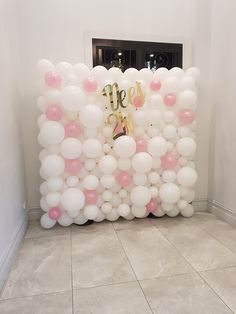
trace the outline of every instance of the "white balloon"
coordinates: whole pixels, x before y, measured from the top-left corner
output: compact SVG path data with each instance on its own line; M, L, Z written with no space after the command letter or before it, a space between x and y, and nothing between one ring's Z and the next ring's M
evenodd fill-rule
M84 64L83 63L79 63L74 65L74 71L77 78L79 82L83 82L82 81L90 76L90 71L88 67Z
M148 120L148 116L146 112L147 111L142 110L138 110L134 112L132 116L133 123L137 126L144 126L142 127L146 126Z
M48 178L47 183L48 189L53 192L59 191L62 188L63 184L63 179L61 177L57 176L58 177L52 177Z
M171 170L165 170L164 172L163 170L162 176L162 180L167 183L170 183L175 181L176 179L176 175L175 171Z
M72 85L68 86L67 86L62 90L61 95L61 102L64 108L69 111L79 111L84 107L85 103L85 97L84 93L79 87Z
M180 138L184 137L188 137L190 134L190 129L187 127L183 126L178 128L178 133L179 137L182 137Z
M69 211L67 212L68 216L74 219L75 218L79 215L80 211L78 210L74 211Z
M116 159L113 156L109 155L105 155L107 156L103 156L99 161L99 167L101 171L105 174L109 174L113 173L116 169L117 167L117 163Z
M37 125L40 129L45 123L46 122L48 121L46 115L45 114L41 114L37 120Z
M132 157L136 150L136 144L133 138L125 135L126 136L121 136L115 140L114 145L114 150L117 155L122 158L127 158Z
M112 212L112 205L110 203L106 202L104 203L103 203L101 208L102 212L106 215Z
M108 154L111 150L111 146L107 143L103 144L103 145L102 149L104 153Z
M177 175L177 179L180 185L182 185L184 187L190 187L194 186L197 180L198 176L196 171L195 170L195 169L188 167L183 167L178 171Z
M168 203L162 202L162 208L165 212L166 214L168 211L172 211L174 208L174 204L170 203Z
M102 199L106 202L111 201L112 197L113 197L113 193L109 190L105 190L102 194Z
M193 90L193 92L196 88L195 84L195 80L190 76L185 76L180 82L180 90Z
M90 175L86 176L83 180L83 185L85 189L90 190L96 190L98 186L99 182L98 178L96 176L92 175Z
M162 119L162 115L160 110L150 110L148 113L148 120L149 124L152 124L153 126L157 126L163 123Z
M85 205L84 212L84 216L88 219L92 220L96 219L97 215L98 217L99 210L97 206L95 205L87 205L86 207Z
M147 180L147 176L144 174L138 173L134 173L133 176L133 181L135 185L145 185L145 184Z
M41 163L43 159L49 154L48 150L44 149L42 149L39 154L39 159Z
M150 69L146 68L144 68L140 70L139 73L139 78L145 82L145 83L149 84L153 79L153 73Z
M163 135L166 139L170 139L174 138L177 134L176 129L173 125L166 125L163 130Z
M137 186L133 188L130 194L130 198L132 202L135 206L141 207L145 206L150 202L151 198L151 193L149 189L147 187L143 186Z
M84 163L84 166L86 170L90 171L95 169L96 165L96 161L92 159L86 159Z
M56 70L60 75L65 77L71 74L73 69L72 70L72 65L69 63L64 61L59 63L56 66Z
M161 96L161 95L155 93L155 94L150 95L148 99L148 107L151 109L162 109L164 106L163 100Z
M113 187L116 181L114 176L112 175L102 175L100 181L100 182L103 187L108 189Z
M64 139L60 146L60 151L63 156L64 157L70 159L77 159L75 158L81 157L80 156L82 152L82 146L80 140L73 138L69 138L71 137Z
M42 228L46 229L50 229L51 228L56 224L56 220L52 220L48 215L46 212L42 217L41 215L40 223L42 227Z
M78 225L84 225L88 220L84 215L82 212L79 212L78 216L74 218L73 222Z
M116 82L120 81L123 75L122 71L120 69L116 67L113 67L109 69L108 72L110 78L115 82Z
M116 221L119 217L119 215L116 209L113 209L111 213L107 214L106 218L108 219L106 220L112 221Z
M166 78L163 83L162 85L162 89L167 93L176 93L178 91L179 87L179 81L175 76L171 76L171 77Z
M135 136L140 137L144 135L145 131L144 127L141 127L137 126L134 130L134 132Z
M161 187L159 191L159 194L160 198L163 202L173 204L177 202L180 198L180 192L179 188L176 184L170 183L164 183Z
M84 134L85 138L93 138L97 136L97 131L96 129L86 128L85 126L84 130Z
M122 158L118 159L118 168L123 171L125 171L129 170L131 166L131 162L130 159L126 158Z
M73 222L73 218L71 217L66 213L62 213L61 217L58 219L58 223L62 226L67 227L65 226L70 226Z
M159 192L158 193L158 188L154 186L151 186L150 189L152 199L153 198L157 197Z
M123 203L119 205L117 210L119 215L123 217L128 216L130 212L130 206L127 204Z
M52 177L60 176L64 171L65 166L63 158L58 155L54 154L49 154L43 159L42 164L42 170L47 176Z
M172 217L176 217L179 213L179 211L177 207L174 207L172 210L168 211L167 210L167 214L166 212L167 216Z
M181 210L181 215L188 218L193 216L194 212L194 207L190 204L188 204L185 208Z
M94 67L93 67L91 71L91 76L97 80L99 82L106 80L108 77L108 72L106 68L103 66L99 65Z
M157 79L161 81L161 82L168 77L169 73L168 69L163 67L161 67L157 69L154 73L154 79Z
M44 211L46 212L50 209L50 205L46 202L45 197L41 197L40 202L40 208Z
M132 214L136 217L138 218L142 218L145 217L147 211L145 206L137 206L133 205L131 209L132 210Z
M60 123L53 121L46 121L42 126L39 134L44 143L48 144L46 145L51 145L58 144L62 141L65 135L65 132L63 127Z
M88 104L90 105L87 105L81 110L80 115L80 120L82 124L84 127L94 129L98 127L102 124L103 120L103 111L97 106L92 104Z
M49 90L45 93L45 97L46 103L51 104L55 104L60 103L61 92L59 90L55 89L51 89Z
M192 138L188 137L184 137L184 138L179 139L177 143L176 148L179 154L185 157L189 157L194 155L196 151L196 143Z
M114 194L111 200L111 203L113 207L117 208L121 203L121 199L119 195L120 194Z
M180 199L177 204L178 208L181 210L185 209L186 208L188 204L186 200L182 199Z
M49 192L49 191L48 187L47 182L44 181L44 182L40 184L40 188L39 191L40 189L40 194L44 196L45 195Z
M151 170L152 166L152 158L148 153L144 152L139 152L134 155L132 159L132 166L135 171L142 174L147 173Z
M128 194L126 190L124 189L120 189L119 194L120 197L122 198L126 198Z
M198 81L200 76L200 72L198 68L194 67L190 67L192 68L187 69L186 74L187 75L191 76L195 81Z
M184 77L184 73L183 69L182 69L178 67L174 67L169 70L169 74L174 76L179 80L180 80Z
M180 108L183 109L188 109L195 110L197 106L197 98L196 93L191 90L186 90L179 93L177 103L178 103Z
M98 214L96 218L93 220L96 222L100 222L104 220L106 218L104 214L101 210L98 210Z
M125 70L124 74L123 74L126 79L133 83L134 82L136 81L139 73L137 69L135 68L127 68L129 69Z
M148 151L152 156L156 157L160 157L164 155L167 151L167 142L164 138L160 137L152 137L148 142Z
M159 158L153 158L152 163L152 168L155 169L159 169L161 166L161 159Z
M92 138L85 140L83 143L83 153L84 153L86 157L91 158L95 158L99 157L102 153L102 148L100 143L97 139Z
M39 61L37 65L37 68L40 74L43 75L47 72L50 71L54 70L55 68L52 62L46 59L43 59Z
M166 214L165 213L161 208L158 208L156 211L152 212L153 215L157 217L162 217Z
M79 179L75 176L69 176L67 179L66 183L68 187L74 187L78 185L79 181Z
M151 184L155 184L159 182L160 178L160 176L157 172L153 171L149 173L148 178L148 179Z
M50 192L46 195L46 199L45 197L47 204L48 202L49 206L54 207L58 206L60 202L61 194L57 192Z
M69 188L63 192L61 199L61 203L65 210L70 211L80 210L84 205L85 203L85 197L81 190L77 188Z
M175 113L173 111L169 110L167 112L166 110L163 114L164 120L168 123L172 123L175 117Z
M102 132L105 138L106 137L111 137L113 132L113 131L112 127L108 126L104 126L102 130Z

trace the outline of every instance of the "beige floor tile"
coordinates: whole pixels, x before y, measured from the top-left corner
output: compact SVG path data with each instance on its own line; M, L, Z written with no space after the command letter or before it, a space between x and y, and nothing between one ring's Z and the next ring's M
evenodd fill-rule
M70 234L71 227L63 227L57 224L52 228L50 229L43 229L40 225L40 224L39 220L31 220L33 221L29 221L29 225L26 233L25 238L29 238L46 237L50 237L60 235L66 235Z
M137 226L148 227L152 226L152 219L148 218L138 219L138 218L131 220L126 220L122 218L120 218L120 219L114 222L113 223L114 229L117 230L121 230L125 229L136 228Z
M201 212L195 212L193 216L190 219L193 221L197 222L201 222L212 221L219 220L215 215L209 212L204 212L205 211Z
M187 224L182 223L171 226L165 225L157 227L167 238L181 253L197 271L201 271L226 267L232 266L236 266L236 255L215 239L199 227L193 223Z
M122 247L116 235L111 223L106 223L102 224L94 224L87 227L76 230L73 227L72 238L72 261L73 283L74 288L91 287L108 284L125 282L134 280L135 276L132 270Z
M236 312L236 267L231 267L233 268L229 268L220 270L201 272L201 275L220 297L232 310L235 314Z
M147 314L151 313L148 303L147 303L140 287L136 281L131 283L121 284L78 290L74 290L74 313L77 314Z
M25 239L23 244L20 250L16 261L10 274L2 294L2 299L16 297L37 295L43 293L50 293L64 291L71 289L71 254L70 235L65 236L60 236L49 238L45 238Z
M0 301L0 313L3 314L72 314L72 291L55 294L42 295L30 297L26 297L13 299L4 300Z
M123 230L118 230L117 233L122 243L124 248L138 279L151 279L159 276L177 274L193 272L191 267L177 251L155 227L151 226L149 228L145 228L138 226L135 228Z
M181 275L170 277L161 278L140 282L147 299L152 309L154 314L224 314L228 314L232 313L224 303L220 299L197 274L188 274L184 275Z

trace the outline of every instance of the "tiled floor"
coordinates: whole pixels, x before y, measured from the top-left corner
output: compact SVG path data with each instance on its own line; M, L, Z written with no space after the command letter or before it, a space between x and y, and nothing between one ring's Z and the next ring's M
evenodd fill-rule
M46 231L41 229L37 221L31 221L30 225L20 252L0 298L0 314L67 314L71 313L86 314L144 314L148 313L169 314L221 314L236 313L236 229L208 213L196 213L191 219L183 218L138 219L133 221L120 220L114 223L104 222L95 224L85 227L74 226L66 228L58 227Z

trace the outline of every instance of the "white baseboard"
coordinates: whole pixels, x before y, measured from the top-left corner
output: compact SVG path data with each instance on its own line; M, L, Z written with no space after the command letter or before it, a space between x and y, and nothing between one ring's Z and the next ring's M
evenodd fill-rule
M216 201L208 201L208 210L212 213L214 214L221 219L234 226L235 228L236 226L236 213L234 213L231 209L226 207L220 203Z
M25 212L25 215L23 219L19 224L14 233L11 240L10 239L9 244L7 248L3 254L0 260L0 291L3 287L6 279L14 261L25 234L28 224L28 212Z

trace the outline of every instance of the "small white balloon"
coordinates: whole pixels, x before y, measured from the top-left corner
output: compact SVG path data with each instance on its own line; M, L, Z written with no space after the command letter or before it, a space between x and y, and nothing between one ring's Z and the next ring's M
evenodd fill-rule
M88 219L92 220L96 219L97 215L98 217L99 210L97 206L95 205L87 205L86 207L85 205L84 212L83 210L84 216Z
M50 205L46 202L45 197L41 197L40 202L40 208L44 211L46 212L50 209Z
M58 219L58 223L62 226L66 227L71 225L73 222L73 218L71 217L66 213L62 213L61 217Z
M108 138L112 136L113 130L111 126L104 126L102 130L103 136Z
M101 171L105 174L109 174L113 173L116 169L117 167L117 163L116 159L113 156L109 155L105 155L107 156L103 156L99 161L99 167Z
M125 171L129 170L131 166L131 162L130 159L126 158L122 158L118 159L118 168L123 171Z
M151 184L155 184L159 182L160 178L160 176L157 172L153 171L149 173L148 178L148 179Z
M46 121L42 126L39 134L42 140L48 145L52 145L61 143L65 135L64 127L59 123L54 121Z
M49 71L53 71L55 68L55 67L52 62L46 59L43 59L39 61L37 65L37 68L40 74L43 75L47 72Z
M98 178L96 176L92 175L90 175L86 176L83 180L83 185L85 189L92 190L96 190L98 186L99 182Z
M105 188L108 189L113 187L116 181L114 176L112 175L102 175L100 181L101 185Z
M106 202L102 204L101 208L102 212L106 215L112 212L112 205L110 203Z
M200 72L198 68L194 67L189 67L191 68L187 69L186 74L187 75L191 76L195 81L198 81L200 76Z
M86 159L84 163L84 166L86 170L90 171L95 169L96 165L96 161L92 159Z
M57 176L58 177L52 177L48 178L47 183L48 189L53 192L59 191L62 188L63 184L63 179L61 177Z
M88 220L81 211L80 213L79 211L79 213L76 218L75 216L73 222L78 225L84 225Z
M95 158L99 157L102 153L102 148L100 143L97 139L91 138L86 140L83 143L83 152L86 157L91 158Z
M147 211L145 206L137 206L133 205L131 209L132 210L132 214L136 217L138 218L142 218L145 217Z
M40 223L42 227L42 228L46 229L50 229L51 228L56 224L56 220L52 220L48 215L46 212L42 217L41 215Z
M179 127L178 129L178 133L179 137L183 138L184 137L188 137L190 134L190 129L187 127L181 126L183 127Z
M112 221L116 221L119 217L119 215L116 209L113 209L111 213L107 214L106 218L108 219L106 220Z
M157 69L154 73L154 78L157 79L162 82L168 77L169 73L168 69L163 67L161 67Z
M166 212L167 216L172 217L176 217L179 213L179 211L177 207L174 207L172 210L168 211L167 210L167 214Z
M158 188L154 186L151 186L150 188L151 196L152 198L156 198L157 197L159 192L158 193Z
M176 129L173 125L166 125L163 130L163 135L166 139L170 139L174 138L177 134Z
M40 194L44 196L49 192L49 188L48 187L47 182L42 182L44 183L41 183L40 187L39 191L40 189Z
M68 187L74 187L78 185L79 181L79 179L75 176L69 176L67 179L66 183Z
M166 122L168 123L172 123L175 117L175 113L173 111L169 110L167 112L166 110L163 114L163 117Z
M164 90L165 92L166 93L176 93L178 91L179 87L179 80L174 76L169 76L171 77L167 77L164 81L162 85L163 92Z
M112 201L111 200L113 196L113 193L109 190L105 190L102 194L102 199L106 202Z
M194 213L194 207L190 204L188 204L185 208L181 210L181 215L187 218L192 217Z
M126 198L128 194L128 192L124 189L120 189L119 194L120 197L122 198Z
M134 173L133 176L133 181L135 185L145 185L147 180L147 176L144 174L138 173Z
M58 206L60 204L61 194L57 192L50 192L46 195L46 199L45 197L47 204L48 202L49 206L54 207Z
M123 75L125 76L123 77L133 83L134 82L136 81L139 74L138 70L135 68L127 68L129 69L125 70Z
M190 90L186 90L179 93L177 103L178 103L180 108L183 109L187 109L196 110L197 104L197 96L195 92Z
M69 85L71 86L67 86L62 90L61 95L61 102L64 108L69 111L79 111L84 107L85 103L85 95L83 91L78 87L73 85Z
M130 206L127 204L123 203L119 205L117 210L119 215L123 217L128 216L130 212Z
M188 203L186 200L182 199L180 199L177 204L178 208L181 210L183 210L187 207Z
M77 78L80 83L84 81L83 80L89 77L90 76L90 72L89 68L84 64L82 63L78 63L74 65L74 71Z
M120 194L114 194L111 200L111 203L113 207L117 208L121 203L121 199L119 195Z
M145 127L147 125L148 117L146 111L142 110L138 110L134 112L132 116L133 123L137 126Z
M165 170L164 172L163 170L162 176L162 180L167 183L170 183L175 181L176 179L176 175L175 171L171 170Z

